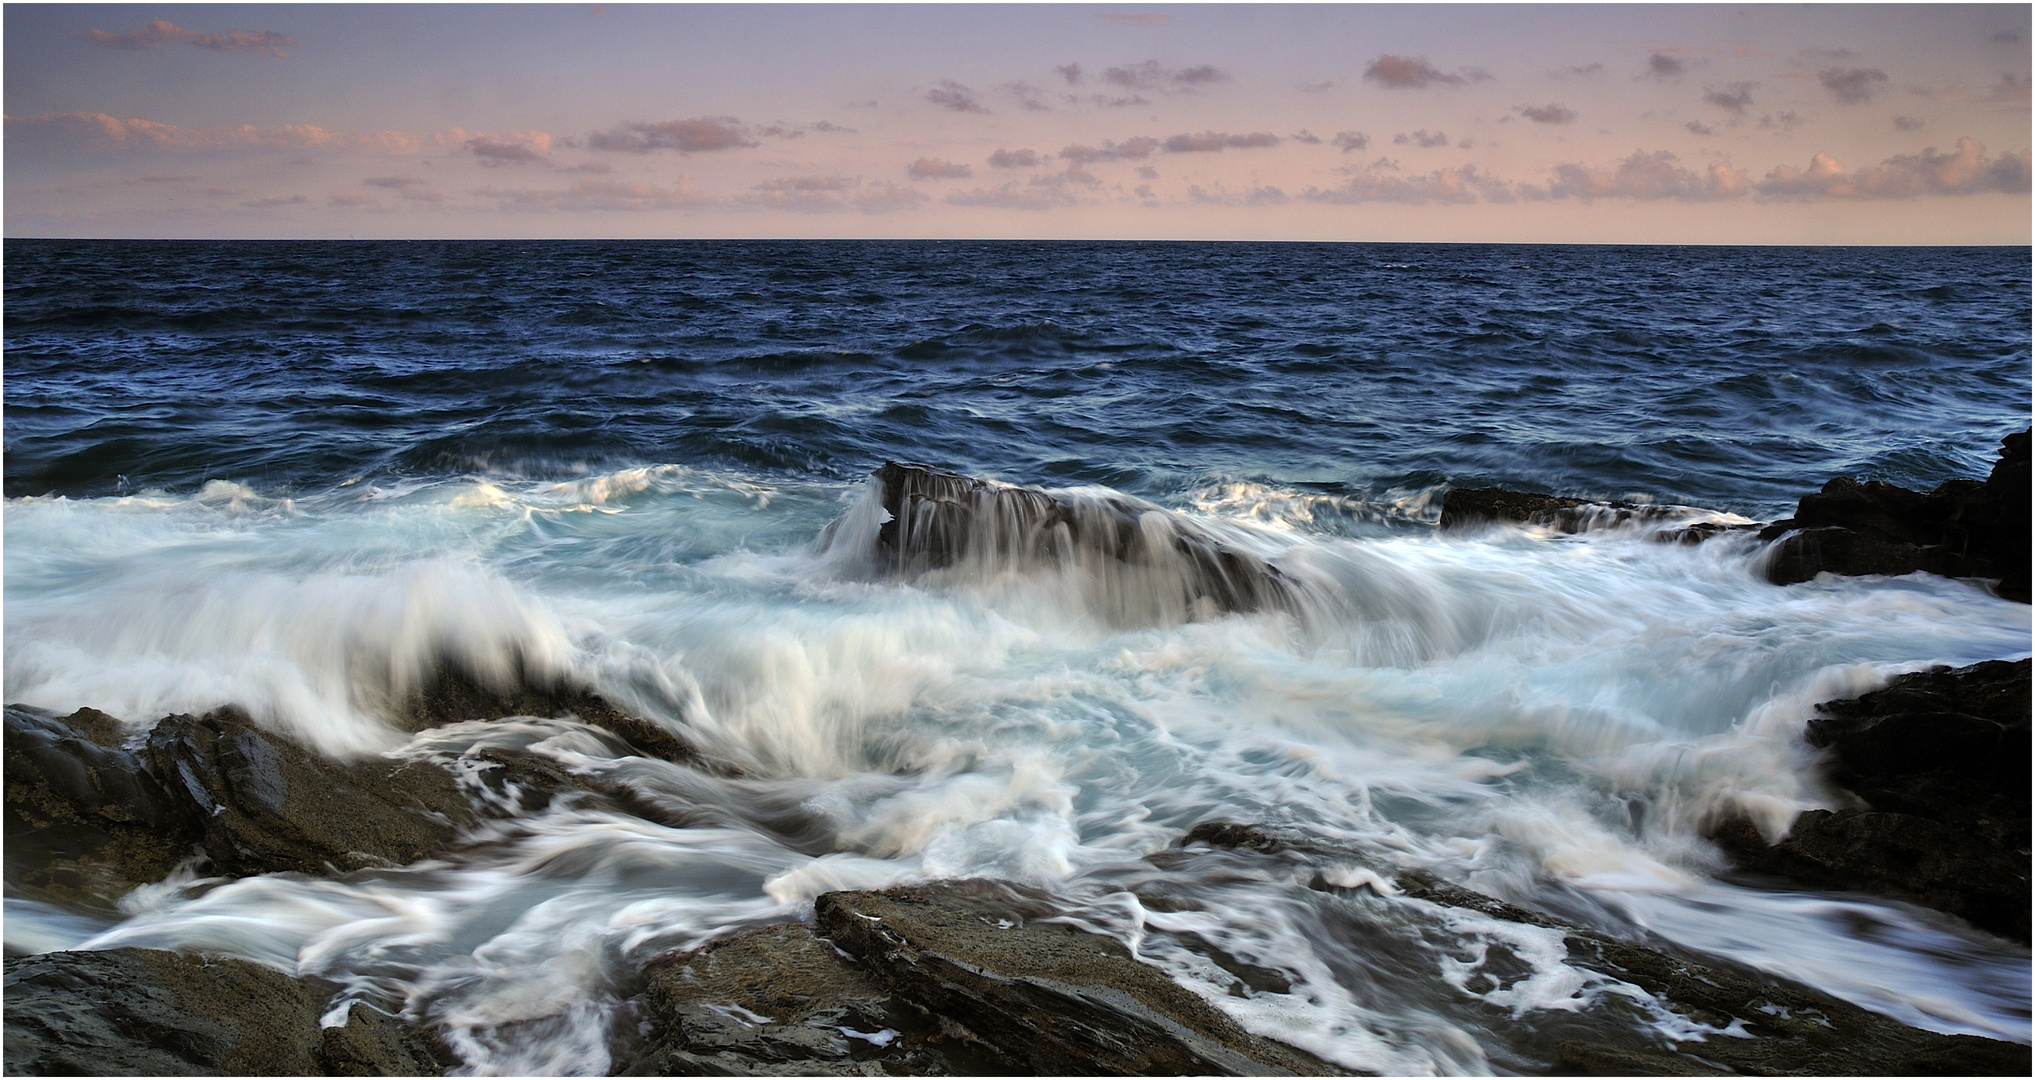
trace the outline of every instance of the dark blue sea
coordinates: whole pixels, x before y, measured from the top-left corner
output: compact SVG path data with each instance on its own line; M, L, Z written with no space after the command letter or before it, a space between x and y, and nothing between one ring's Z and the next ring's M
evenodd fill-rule
M1267 822L1343 846L1351 883L1415 869L1568 918L1764 968L1923 1027L2029 1040L2029 952L1937 913L1863 895L1789 889L1736 877L1702 831L1722 814L1748 815L1777 836L1800 810L1837 806L1800 734L1815 705L1929 665L2029 655L2028 608L1931 576L1766 584L1750 533L1687 546L1652 542L1642 529L1437 531L1445 491L1490 486L1663 504L1678 521L1773 521L1839 473L1921 488L1986 473L2002 437L2030 423L2030 260L2027 248L1786 248L1063 242L9 242L4 246L5 699L64 712L91 705L133 726L230 702L328 754L458 759L504 741L702 808L694 828L554 807L425 865L340 879L174 877L108 916L7 899L9 951L138 944L208 949L402 996L480 1073L601 1073L648 958L759 923L809 917L819 892L963 875L1025 881L1238 1019L1349 1067L1392 1073L1548 1071L1552 1042L1615 1015L1667 1038L1731 1037L1661 1008L1600 1008L1645 992L1575 967L1533 928L1457 915L1380 887L1326 892L1220 857L1162 871L1152 859L1203 820ZM1306 611L1125 619L1121 582L1075 565L878 576L821 541L832 523L876 520L870 473L891 458L1086 498L1123 495L1253 552L1312 592ZM583 682L740 770L737 780L609 755L570 718L402 734L391 704L446 655L485 669L511 660ZM1239 994L1215 955L1282 972L1291 990ZM1158 873L1194 905L1164 912L1138 901Z

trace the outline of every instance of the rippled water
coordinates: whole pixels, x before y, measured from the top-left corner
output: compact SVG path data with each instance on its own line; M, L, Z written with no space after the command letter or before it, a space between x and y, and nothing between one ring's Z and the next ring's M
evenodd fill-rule
M2000 437L2028 424L2029 268L2025 249L1783 249L1059 243L9 243L6 248L5 699L66 711L90 704L137 725L232 700L328 753L438 757L511 744L631 785L658 819L563 807L496 825L437 862L323 881L289 875L148 889L117 924L8 900L9 948L196 945L405 995L482 1072L592 1072L611 1066L608 1033L648 956L752 923L805 915L820 891L980 873L1037 884L1247 1024L1353 1067L1402 1072L1546 1069L1554 1042L1593 1025L1688 1026L1621 984L1570 967L1544 932L1364 889L1310 890L1316 872L1349 885L1411 867L1618 934L1643 933L1785 974L1918 1025L2028 1040L2029 952L1926 911L1863 896L1768 889L1729 877L1698 825L1732 809L1780 830L1798 809L1832 805L1798 736L1812 706L1925 664L2028 655L2028 610L1940 578L1765 585L1750 540L1662 546L1637 533L1435 532L1441 491L1484 484L1660 501L1763 521L1841 471L1922 487L1986 470ZM829 523L872 514L867 473L890 457L1045 487L1126 492L1264 557L1317 598L1300 613L1129 620L1065 568L888 579L818 543ZM386 681L442 652L532 662L582 679L742 771L729 779L632 756L569 719L459 725L406 738L388 725ZM1168 851L1199 821L1280 824L1349 851L1348 865L1304 868L1244 853ZM1214 952L1281 973L1291 990L1236 995Z

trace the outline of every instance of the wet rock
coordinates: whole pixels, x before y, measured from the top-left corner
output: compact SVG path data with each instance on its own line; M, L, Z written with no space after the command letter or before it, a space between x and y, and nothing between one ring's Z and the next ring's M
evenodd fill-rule
M1445 493L1439 527L1444 530L1462 529L1489 524L1534 524L1570 534L1635 521L1655 520L1672 516L1670 508L1615 501L1592 500L1490 488L1453 489Z
M861 962L885 989L1004 1057L1021 1071L1059 1075L1326 1074L1341 1071L1299 1050L1252 1035L1155 968L1137 961L1117 941L1064 925L1029 921L1040 912L1012 888L987 882L952 882L921 887L825 894L815 902L819 931Z
M700 948L659 958L648 965L646 999L655 1034L651 1046L618 1074L629 1075L989 1075L1010 1071L1010 1061L962 1033L947 1033L938 1020L897 999L870 972L801 923L758 928Z
M2000 456L1986 481L1951 480L1925 494L1878 481L1861 482L1849 477L1832 478L1819 493L1803 497L1794 516L1761 529L1760 538L1774 543L1767 556L1766 576L1778 585L1808 581L1820 573L1897 575L1921 571L1952 577L1996 579L1998 596L2029 602L2030 526L2030 431L2022 431L2003 440Z
M695 748L661 726L620 709L593 690L529 673L511 680L489 679L449 660L439 660L427 682L401 702L397 716L402 729L414 732L461 721L497 719L512 716L560 717L570 715L617 736L639 753L676 763L707 767Z
M1805 734L1810 744L1825 748L1828 779L1857 796L1865 806L1803 813L1780 842L1770 847L1749 823L1729 820L1718 827L1714 837L1743 868L1836 887L1888 894L1954 914L1988 930L2026 943L2030 929L2030 661L1991 661L1956 670L1941 668L1902 676L1884 689L1846 700L1821 703Z
M201 828L203 849L218 871L243 875L288 870L317 874L407 864L430 855L479 818L449 772L431 763L372 757L353 762L334 762L256 727L244 711L230 706L201 716L179 715L164 718L149 734L142 755L155 781L189 805Z
M100 952L58 952L5 962L5 1070L12 1075L440 1075L445 1066L430 1036L357 1003L345 1027L320 1030L319 1019L337 987L321 980L294 978L261 965L230 959L201 959L150 949L119 949Z
M1297 608L1296 594L1285 576L1257 556L1230 545L1185 518L1123 496L1055 493L999 483L891 460L875 472L889 519L878 530L873 555L889 572L913 575L973 561L995 569L1080 565L1120 583L1118 603L1148 594L1160 609L1187 616Z
M11 893L68 907L109 912L118 898L140 885L160 880L194 854L203 829L188 805L145 768L142 755L121 745L122 727L112 718L89 708L60 719L41 709L12 705L5 708L5 803L6 877Z
M1649 1036L1619 1036L1615 1029L1582 1027L1591 1037L1559 1037L1552 1065L1594 1075L1713 1075L1733 1072L1768 1075L2025 1075L2030 1067L2030 1047L1971 1036L1949 1036L1913 1028L1800 985L1723 960L1684 953L1661 941L1628 941L1419 873L1409 872L1394 875L1391 886L1404 897L1476 912L1487 917L1561 932L1569 964L1638 986L1673 1011L1713 1029L1734 1028L1746 1037L1717 1037L1659 1045ZM1210 822L1198 828L1198 842L1305 862L1363 860L1361 853L1252 825ZM1602 1009L1631 1008L1615 995L1605 997ZM1634 1014L1633 1032L1641 1031L1645 1019ZM1317 879L1316 889L1339 891ZM1550 1028L1566 1020L1550 1017Z

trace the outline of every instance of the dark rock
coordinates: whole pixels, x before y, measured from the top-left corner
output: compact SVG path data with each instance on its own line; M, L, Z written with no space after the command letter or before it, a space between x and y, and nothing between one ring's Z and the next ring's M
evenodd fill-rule
M410 863L431 854L479 818L450 773L434 764L374 757L352 762L334 762L256 727L244 711L230 706L201 716L167 716L150 732L144 752L149 772L195 810L206 853L219 871L241 875L290 870L319 874Z
M646 999L655 1032L652 1045L618 1074L631 1075L996 1075L1010 1072L1011 1061L962 1032L945 1032L939 1020L897 999L860 964L844 955L802 923L762 927L689 951L658 958L648 966Z
M1445 493L1439 527L1444 531L1490 524L1536 524L1569 534L1638 521L1658 520L1675 516L1675 508L1616 501L1605 501L1512 491L1498 488L1451 489Z
M528 672L512 680L489 679L449 660L439 660L426 684L408 695L397 712L402 728L414 732L461 721L497 719L512 716L560 717L569 715L617 736L640 754L698 767L710 767L723 775L730 770L703 762L697 750L660 725L621 710L592 690Z
M1794 516L1761 529L1761 539L1775 542L1767 555L1767 578L1779 585L1808 581L1823 571L1840 575L1896 575L1922 571L1952 577L1995 579L1998 596L2029 602L2030 522L2029 431L2003 439L2001 454L1986 481L1951 480L1925 494L1878 481L1861 482L1849 477L1833 478L1819 493L1803 497Z
M141 755L120 746L120 723L89 708L60 719L42 710L12 704L5 709L6 879L11 892L69 907L111 912L115 901L137 886L158 881L195 854L203 829L189 805L146 769Z
M321 980L294 978L261 965L230 959L205 960L150 949L119 949L100 952L58 952L5 962L5 1070L10 1075L440 1075L444 1069L428 1036L362 1005L354 1005L346 1027L320 1031L319 1019L337 987Z
M1125 608L1117 614L1128 622L1149 618L1140 600L1181 616L1298 608L1292 581L1257 556L1229 545L1187 519L1125 496L1057 493L1008 485L892 460L875 472L890 519L879 528L872 555L887 572L911 575L971 562L993 569L1029 569L1072 564L1089 567L1126 586L1105 599Z
M2026 943L2030 930L2030 660L1993 661L1955 670L1944 668L1904 675L1885 688L1853 699L1821 703L1805 734L1810 744L1828 749L1825 764L1830 781L1854 793L1866 806L1803 813L1780 842L1770 846L1748 822L1721 822L1712 835L1742 868L1833 886L1892 895L1954 914L1988 930Z
M994 1050L1022 1071L1058 1075L1320 1075L1340 1071L1301 1051L1252 1035L1156 969L1137 961L1115 940L1062 925L1028 921L1036 913L1013 888L986 882L953 882L914 888L825 894L815 904L820 932L862 962L884 989Z

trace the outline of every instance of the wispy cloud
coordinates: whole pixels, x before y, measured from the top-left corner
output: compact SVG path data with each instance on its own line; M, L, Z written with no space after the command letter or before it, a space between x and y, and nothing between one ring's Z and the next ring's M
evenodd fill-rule
M1692 133L1701 136L1715 135L1715 129L1699 120L1690 120L1683 126Z
M1532 122L1545 124L1564 124L1572 122L1577 118L1577 112L1557 102L1541 106L1521 105L1515 111Z
M215 150L238 148L290 149L367 149L398 154L459 145L472 135L460 129L425 135L395 131L369 132L341 131L308 124L296 124L264 129L249 125L211 129L194 129L137 118L121 118L102 113L69 112L28 117L6 116L5 121L10 148L19 144L17 138L76 146L95 145L128 149Z
M1677 79L1687 71L1687 63L1680 58L1663 52L1655 52L1650 55L1646 70L1641 77L1662 81Z
M1242 134L1221 133L1204 131L1198 134L1181 134L1169 137L1161 143L1162 149L1169 153L1216 152L1229 148L1245 149L1270 147L1278 144L1279 138L1269 132Z
M989 189L977 188L964 192L952 192L944 200L954 206L1027 211L1043 211L1074 205L1081 201L1063 186L1020 186L1014 181Z
M308 205L311 201L308 196L301 194L297 195L268 197L244 201L241 206L251 209L271 209L291 206Z
M1892 157L1878 165L1847 172L1835 158L1822 152L1815 155L1806 170L1784 165L1775 167L1758 186L1760 194L1773 198L1797 200L1834 198L1839 200L1909 198L1925 195L1970 195L1986 193L2026 194L2030 189L2030 155L2027 150L1988 157L1984 147L1968 137L1960 139L1955 150L1940 153L1932 146L1917 154Z
M1108 68L1101 75L1102 82L1135 91L1144 90L1163 92L1177 92L1226 81L1230 76L1213 66L1205 64L1178 69L1164 67L1155 60L1148 60L1137 64Z
M533 131L490 136L484 135L468 139L464 145L465 150L480 160L481 164L488 166L508 166L546 162L552 140L548 133Z
M1882 70L1866 68L1829 68L1818 72L1818 79L1821 85L1839 101L1846 104L1862 104L1870 101L1878 90L1883 89L1890 79Z
M1475 166L1436 170L1424 175L1402 176L1392 163L1381 161L1355 172L1346 184L1330 189L1310 187L1299 196L1302 200L1333 205L1347 205L1378 202L1417 205L1432 203L1465 204L1478 202L1480 195L1492 201L1511 201L1510 186L1482 174Z
M1892 124L1895 129L1901 131L1910 131L1917 130L1926 125L1925 120L1900 114L1892 119Z
M1082 80L1084 72L1082 66L1078 63L1068 63L1070 64L1055 67L1054 71L1063 77L1067 85L1078 85Z
M1078 163L1090 163L1102 160L1132 159L1137 160L1148 158L1161 147L1158 139L1141 136L1127 139L1120 142L1107 141L1100 147L1084 145L1071 145L1063 149L1058 155L1062 159Z
M952 80L944 80L924 94L924 100L937 106L959 112L987 114L990 110L980 104L974 91L968 87Z
M740 122L732 117L701 117L671 121L626 123L588 137L586 146L599 151L645 153L661 150L671 150L686 154L718 151L759 145Z
M1750 91L1758 84L1750 82L1734 82L1722 88L1707 88L1701 100L1738 115L1743 115L1753 102Z
M1416 145L1426 149L1449 146L1450 139L1443 131L1430 132L1425 129L1420 129L1414 132L1396 134L1393 139L1394 145Z
M972 170L969 165L961 163L952 163L936 158L919 158L908 167L907 174L914 180L933 179L953 179L968 178L972 176Z
M1277 186L1267 185L1252 187L1240 192L1232 192L1220 183L1212 183L1207 188L1197 185L1190 185L1187 192L1189 199L1197 203L1230 207L1251 206L1284 205L1290 201L1285 192Z
M1490 79L1488 73L1473 68L1462 68L1455 72L1447 72L1433 66L1425 58L1381 54L1366 67L1363 78L1391 88L1426 88L1432 86L1451 86Z
M747 205L806 213L828 213L849 212L880 213L911 209L930 200L923 193L885 182L865 186L860 177L824 174L780 178L756 185L742 202Z
M471 194L481 199L493 202L498 208L528 211L574 212L578 211L637 212L676 209L703 205L710 201L692 194L687 177L675 188L666 188L651 184L608 180L579 181L564 189L500 189L490 186L474 190Z
M1367 148L1371 141L1365 133L1357 131L1342 131L1337 133L1333 140L1333 144L1345 153L1349 153Z
M130 51L150 50L176 41L212 51L243 53L263 53L286 60L291 55L284 50L297 44L293 39L279 32L266 30L232 30L222 34L201 32L178 26L167 20L158 18L129 33L121 34L110 33L96 28L78 32L72 36L107 48Z
M999 148L990 155L986 162L992 167L1001 169L1036 168L1041 164L1042 158L1036 151L1030 149L1008 150Z

